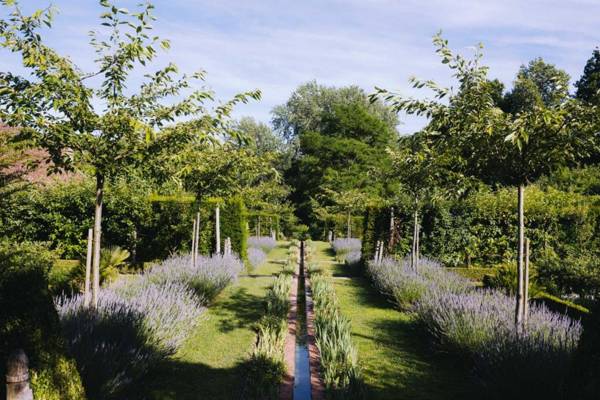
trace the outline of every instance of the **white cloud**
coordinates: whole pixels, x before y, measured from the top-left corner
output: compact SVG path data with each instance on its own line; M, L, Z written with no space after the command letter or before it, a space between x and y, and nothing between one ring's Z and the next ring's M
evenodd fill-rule
M539 55L567 70L574 78L578 77L593 48L600 43L596 16L600 14L600 2L593 0L502 0L302 0L268 0L260 1L238 0L163 0L154 2L159 20L155 24L160 35L172 40L172 50L158 59L160 64L173 59L185 72L203 68L208 71L208 83L223 100L240 91L259 88L263 91L263 101L240 107L237 115L249 114L268 122L270 108L284 102L296 85L313 79L329 85L358 84L370 93L375 85L399 90L407 94L421 94L408 87L408 76L415 75L448 84L452 78L447 68L439 63L431 45L431 36L441 28L453 48L466 53L470 52L467 47L482 41L485 45L485 61L491 68L490 75L510 84L519 65ZM97 26L98 6L85 7L74 0L55 0L56 5L63 10L58 17L51 41L87 68L92 65L93 55L86 46L88 30ZM15 61L8 61L0 51L0 69L17 68ZM422 120L410 119L401 131L410 131L422 125ZM138 0L120 2L133 9Z

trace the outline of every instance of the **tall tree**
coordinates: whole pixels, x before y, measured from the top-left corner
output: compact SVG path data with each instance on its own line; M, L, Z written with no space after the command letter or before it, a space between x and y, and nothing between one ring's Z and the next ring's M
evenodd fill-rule
M567 100L569 96L568 89L570 77L565 71L557 68L553 65L545 62L542 58L537 58L529 62L527 66L522 65L516 77L512 91L506 94L504 102L507 108L506 111L516 114L525 111L531 111L537 107L543 106L548 107L555 107Z
M598 128L597 110L584 107L576 100L564 98L564 75L558 73L559 83L553 80L547 82L540 80L542 76L555 76L554 72L543 75L550 70L537 62L530 64L531 70L521 68L518 78L528 79L539 91L541 102L533 101L531 108L525 107L516 114L506 113L497 107L489 89L487 77L488 68L481 65L481 45L473 58L469 59L453 53L447 43L439 34L434 37L434 43L443 63L451 68L460 88L456 93L431 81L412 80L414 87L431 89L435 93L435 98L424 100L404 97L379 88L374 97L383 96L396 110L430 117L431 121L423 131L436 144L437 150L454 158L453 166L456 171L479 178L489 183L502 183L516 186L518 194L518 270L520 282L515 311L516 326L521 326L524 308L522 279L525 235L524 216L524 187L542 175L552 171L559 167L577 162L589 148L587 144ZM441 100L447 97L447 103Z
M398 134L364 105L365 98L356 103L335 105L330 112L321 116L321 131L310 131L299 133L298 151L292 162L291 168L286 172L286 180L293 189L291 199L296 205L299 217L303 223L311 226L313 235L321 235L326 222L319 219L315 213L315 208L334 206L335 202L326 196L328 190L339 193L354 189L373 197L385 190L386 182L378 179L379 174L375 172L385 168L389 163L389 158L385 152L387 146L394 143Z
M93 262L94 284L93 297L96 302L99 286L100 248L104 188L107 179L113 179L127 169L150 161L153 155L165 150L172 151L181 144L192 140L201 141L210 139L226 127L226 121L234 104L260 97L258 92L245 93L216 108L213 113L207 112L203 102L213 97L211 92L193 89L192 81L203 80L203 74L179 75L175 65L170 64L153 74L145 75L145 81L133 95L129 85L137 67L145 66L155 58L158 46L167 50L169 42L150 35L154 7L149 2L141 6L137 13L116 7L107 0L99 1L102 8L101 25L106 28L101 32L92 31L90 43L96 54L97 70L85 73L66 57L44 44L39 28L44 25L51 26L54 11L51 7L25 16L15 0L3 0L2 4L10 9L9 19L0 21L0 46L20 56L31 77L22 77L7 73L0 73L0 119L12 126L19 127L22 135L32 136L37 145L47 150L54 170L71 170L79 163L88 165L93 171L96 182L96 196L94 222L94 249ZM93 77L101 80L99 87L91 85Z
M593 52L592 57L587 61L582 75L579 80L575 83L576 91L576 97L582 101L596 105L600 105L600 49L596 48Z
M335 107L340 105L361 104L365 106L371 114L384 122L389 128L394 129L398 122L397 116L381 103L370 104L364 91L356 86L351 86L338 88L321 85L314 81L298 86L285 104L275 107L272 112L273 116L272 120L275 131L288 141L294 141L301 133L312 131L318 132L322 131L325 123L324 119L333 113Z

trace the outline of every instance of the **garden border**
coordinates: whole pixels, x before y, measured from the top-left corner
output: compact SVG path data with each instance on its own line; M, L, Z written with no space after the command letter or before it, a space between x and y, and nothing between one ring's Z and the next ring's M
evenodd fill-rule
M305 281L306 318L307 340L309 355L310 378L311 388L311 400L323 400L325 397L325 386L320 374L321 360L319 349L316 344L314 320L314 305L312 297L312 290L309 276L305 268L305 263L303 257L301 266Z
M279 400L292 400L293 398L295 375L295 353L296 343L297 321L297 295L298 285L299 263L296 263L289 300L290 300L290 307L288 312L287 321L288 328L284 348L284 362L286 366L286 372L283 378L283 381L280 386L279 395Z

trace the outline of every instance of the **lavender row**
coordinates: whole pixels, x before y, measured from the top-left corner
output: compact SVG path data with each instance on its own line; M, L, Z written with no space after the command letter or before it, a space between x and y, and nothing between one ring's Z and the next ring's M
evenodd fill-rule
M267 253L276 247L277 243L275 239L270 236L250 236L247 241L248 247L251 248L255 248L260 249Z
M466 279L447 271L434 261L424 260L416 272L411 269L407 260L384 259L380 262L371 261L368 265L368 273L379 291L390 297L401 309L413 311L419 321L442 349L463 357L472 362L474 375L479 383L495 398L521 398L535 389L533 395L548 399L561 398L569 372L570 363L576 349L581 333L581 325L566 316L554 313L543 306L531 304L527 326L523 329L517 329L514 320L515 299L501 292L473 288Z
M175 354L185 340L197 326L208 302L226 286L235 279L243 267L242 261L233 256L201 257L194 267L189 256L173 256L143 274L131 277L124 277L112 285L100 290L97 309L93 310L85 306L83 296L57 299L57 307L67 346L77 362L89 398L121 398L125 390L146 374L151 367Z
M356 252L361 250L361 240L356 238L337 238L332 243L332 247L336 255L339 260L344 260L349 253Z

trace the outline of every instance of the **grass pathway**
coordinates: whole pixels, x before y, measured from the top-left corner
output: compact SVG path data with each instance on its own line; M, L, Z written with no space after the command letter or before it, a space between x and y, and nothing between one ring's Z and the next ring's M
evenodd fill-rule
M244 377L244 363L248 358L255 339L254 323L259 319L263 312L263 302L266 291L273 281L275 274L281 270L287 257L288 243L281 242L268 254L268 262L259 267L252 275L242 275L236 284L230 286L221 293L203 316L204 320L187 341L174 359L164 365L148 379L147 397L154 400L170 400L203 399L220 400L239 399Z
M352 275L343 265L336 263L328 243L322 242L315 242L317 250L313 260L319 263L320 268L331 273L342 312L346 316L351 320L353 340L358 350L358 356L367 388L369 400L390 399L398 400L407 399L439 400L466 399L473 398L467 372L463 366L448 359L435 354L429 349L426 341L422 338L414 320L410 315L396 310L371 287L366 278Z

